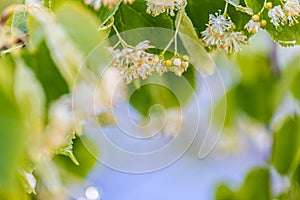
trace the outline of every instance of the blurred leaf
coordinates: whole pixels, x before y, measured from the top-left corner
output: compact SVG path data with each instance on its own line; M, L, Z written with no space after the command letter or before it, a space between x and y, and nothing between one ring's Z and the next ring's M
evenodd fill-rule
M102 112L102 113L97 115L97 120L99 124L101 127L108 126L115 126L116 124L116 123L113 113L110 111L104 111L106 112Z
M300 73L299 71L292 83L291 90L292 88L292 92L295 98L297 98L300 102Z
M237 103L235 97L235 91L234 89L230 89L225 95L225 96L220 99L215 108L214 113L215 118L214 123L220 123L218 124L227 127L231 126L235 124L235 119L236 115L238 112L238 108ZM225 104L226 106L225 114L226 112L225 119L224 118L224 110L223 108Z
M18 37L28 33L27 24L27 14L24 12L15 12L13 16L12 25L11 23L11 28L12 36L14 37Z
M281 73L280 79L278 81L275 86L275 89L273 95L273 101L274 107L279 107L284 99L288 94L290 91L291 87L293 87L293 81L296 81L296 77L299 72L299 70L297 66L299 62L299 58L297 58L287 65L287 66Z
M223 184L222 184L218 185L218 186L216 190L215 196L215 200L238 200L235 198L235 194L227 185Z
M251 171L247 176L243 185L239 190L237 193L238 198L236 199L243 200L271 200L271 194L270 175L268 169L262 168L256 168Z
M30 131L38 133L42 130L44 122L45 110L45 104L46 100L42 85L41 84L36 77L33 71L25 65L22 59L18 59L16 62L15 79L14 92L16 100L26 123L30 127Z
M187 52L190 57L190 63L191 63L198 69L203 72L208 74L212 74L214 71L215 67L215 63L203 47L201 46L202 44L201 40L198 37L191 20L190 19L187 15L185 11L184 10L179 13L178 12L175 24L178 24L180 19L179 31L179 35Z
M70 2L62 4L56 11L55 10L57 22L62 25L69 35L74 41L79 48L83 51L86 57L98 44L99 44L106 39L107 35L103 35L102 33L97 30L100 24L98 19L93 15L85 9L78 3L68 3ZM80 14L80 17L77 16Z
M286 121L281 128L281 129L275 132L273 147L272 163L275 167L279 173L284 175L290 173L295 164L299 163L300 141L300 121L299 119L296 115L294 118L290 117Z
M44 37L52 58L56 66L60 73L64 78L70 88L72 88L78 75L78 73L84 59L82 52L73 42L70 38L64 27L57 23L54 15L47 10L39 7L31 6L27 8L28 14L32 17L39 23L42 28L44 35Z
M12 100L10 96L7 96L7 92L3 91L1 87L0 88L0 153L1 157L0 164L0 195L1 199L14 200L24 199L25 192L23 192L20 183L18 179L18 173L19 167L22 163L22 161L24 154L24 142L26 139L27 131L23 122L20 111L16 103ZM6 70L8 71L1 71L2 76L12 77L12 71ZM0 59L0 68L10 68L7 64ZM11 85L7 85L8 88L5 90L12 90Z
M50 55L50 53L45 43L46 42L42 42L37 51L36 51L32 53L26 52L25 51L23 56L28 66L30 66L41 83L45 92L47 100L46 105L47 103L47 107L55 100L57 99L64 94L68 93L69 92L68 87L66 83L61 75L57 69Z
M92 141L88 140L86 137L82 136L79 139L79 137L74 140L73 148L74 150L74 154L76 157L78 161L79 165L74 165L74 163L69 159L64 156L60 155L55 156L54 161L63 169L65 174L66 172L66 176L70 175L75 177L78 179L82 179L86 177L86 176L92 169L96 163L96 158L89 152L85 146L85 145L89 144L89 149L93 149L93 152L99 152ZM84 142L81 141L84 140Z
M273 74L270 67L271 63L268 55L261 54L257 53L250 53L246 51L242 52L238 55L238 62L242 74L242 78L241 83L236 86L235 91L235 96L236 102L241 110L245 112L251 117L255 119L268 125L273 115L273 113L276 108L273 102L274 100L274 92L277 80L277 79Z
M5 8L12 4L14 4L18 2L18 0L1 0L0 3L0 13L2 13Z
M245 179L244 183L243 184L239 189L238 191L234 192L227 186L223 184L220 184L217 189L215 194L216 200L267 200L271 200L271 196L270 175L268 169L264 168L254 168L249 173Z
M82 52L87 59L86 64L97 72L99 72L99 67L106 67L107 59L108 59L106 45L103 44L105 39L108 37L108 32L102 32L98 31L99 25L100 27L99 19L78 3L65 3L56 9L57 22L61 24L75 43L77 47L79 47ZM80 12L80 18L77 17ZM94 52L91 54L92 50ZM101 44L101 46L97 45Z
M42 27L38 22L38 21L33 18L34 17L29 16L28 19L27 23L28 27L28 34L30 35L28 45L28 49L32 52L33 52L37 51L37 47L38 49L40 45L44 40L44 33Z
M0 72L1 70L0 77L0 89L3 93L4 94L11 99L13 99L14 94L12 89L14 84L14 71L15 67L11 57L7 56L5 56L0 59Z
M40 184L42 183L50 193L54 194L60 192L62 187L62 183L58 169L53 160L49 159L42 162L40 162L36 167L35 172L38 176L39 179L41 183L38 184Z
M36 179L32 173L29 173L25 171L22 174L21 172L20 178L24 188L25 188L25 189L27 193L28 194L32 194L36 195L36 190L35 192L36 185L36 181L37 183Z

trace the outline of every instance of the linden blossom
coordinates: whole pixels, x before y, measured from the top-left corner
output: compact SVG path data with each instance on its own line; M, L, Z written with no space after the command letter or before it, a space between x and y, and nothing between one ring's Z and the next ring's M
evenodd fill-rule
M287 0L285 4L284 5L284 12L285 10L287 17L288 22L289 20L289 25L292 26L296 23L298 23L297 17L299 17L300 11L300 5L298 0Z
M105 6L112 7L116 5L121 1L119 0L84 0L85 4L87 5L91 5L93 6L95 10L99 10L102 5ZM123 0L124 3L128 3L130 4L134 3L135 0Z
M276 27L280 26L281 25L279 24L284 25L285 20L286 22L286 17L281 7L279 6L275 6L273 9L269 10L268 15L271 19L271 24L272 22L275 26Z
M250 33L254 33L258 32L259 29L261 25L260 22L256 22L251 19L245 26L244 28Z
M297 17L298 18L300 14L300 4L298 0L287 0L285 4L284 3L283 8L280 6L276 6L273 8L269 10L268 15L271 19L271 21L275 26L276 28L280 26L281 25L286 25L287 21L290 27L298 23Z
M234 32L234 25L229 17L224 16L226 15L221 14L220 10L215 16L211 14L209 16L209 22L207 26L206 30L201 32L205 46L209 47L210 48L224 49L226 53L231 53L240 51L240 45L247 44L247 37L240 32Z
M147 7L148 5L147 12L148 14L152 14L153 16L157 16L163 13L167 12L169 15L174 16L175 16L175 11L176 11L183 7L187 4L186 0L146 0L147 2Z
M174 72L177 76L181 76L186 71L189 66L189 57L185 55L181 57L174 57L169 60L165 60L157 55L151 54L145 51L155 47L150 45L150 41L146 40L146 41L141 42L137 45L135 47L127 46L121 50L111 48L109 49L113 57L111 66L116 68L125 79L125 81L127 84L131 83L135 79L140 78L144 80L154 72L155 72L161 76L165 73L170 72Z
M213 31L221 35L223 35L224 31L226 31L232 28L233 26L233 24L230 18L225 16L221 14L221 11L218 12L220 13L214 13L217 15L215 16L211 14L209 16L209 22L208 26L212 27L212 31Z
M113 57L112 66L117 68L124 77L127 84L131 83L134 79L136 79L140 78L145 79L152 73L154 65L156 65L157 64L153 62L154 56L155 58L154 54L147 53L146 50L153 48L154 48L154 46L150 46L150 41L145 41L141 42L134 47L127 47L121 50L117 49L110 48L110 52L111 52Z

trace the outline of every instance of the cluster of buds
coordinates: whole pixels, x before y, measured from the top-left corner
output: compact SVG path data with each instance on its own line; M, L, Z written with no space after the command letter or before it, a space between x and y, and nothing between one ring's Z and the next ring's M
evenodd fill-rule
M141 78L143 80L150 76L154 71L161 76L168 72L174 72L177 76L181 76L187 69L189 65L189 57L186 55L181 57L179 56L175 56L171 59L166 60L157 55L146 52L146 51L155 47L150 45L150 41L147 40L140 43L134 47L127 47L122 49L122 50L110 48L110 51L113 57L111 66L115 67L120 73L124 78L127 84L131 83L133 80Z
M228 53L239 52L241 48L240 46L244 44L247 44L247 38L245 35L240 32L236 32L234 31L235 27L233 23L229 17L224 15L223 15L220 10L219 13L215 13L215 15L210 14L209 17L209 22L205 31L201 32L205 46L212 48L223 49Z
M181 57L180 56L176 56L171 59L165 60L163 58L155 68L156 72L160 75L162 75L167 72L173 72L178 76L180 77L186 71L189 66L189 57L186 55L185 55Z
M260 28L261 27L262 27L266 26L267 22L266 20L261 20L260 22L260 16L258 15L253 15L251 19L244 27L249 33L257 33Z
M299 22L298 21L297 18L299 17L300 13L300 4L298 0L286 0L284 4L281 6L279 5L272 8L273 7L271 2L268 2L266 7L269 9L268 15L271 19L271 24L272 22L277 29L280 25L284 25L289 24L287 25L292 26Z
M157 16L163 13L167 12L169 15L174 16L175 16L175 11L176 11L183 7L187 4L186 0L146 0L147 2L147 7L148 5L147 12L148 14L152 14L153 16Z
M99 10L101 6L110 7L110 8L116 5L121 1L119 0L84 0L85 4L88 5L92 5L95 10ZM134 3L135 0L123 0L123 3L128 3L130 4Z

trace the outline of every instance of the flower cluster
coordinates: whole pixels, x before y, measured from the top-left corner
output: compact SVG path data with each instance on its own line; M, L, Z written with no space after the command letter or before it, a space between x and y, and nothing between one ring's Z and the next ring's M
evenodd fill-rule
M178 76L180 77L186 71L189 66L189 57L185 55L186 56L181 56L183 57L176 56L171 59L167 60L161 59L157 65L155 66L155 70L161 77L164 73L169 72L173 72Z
M113 6L118 4L121 1L119 0L84 0L85 4L88 5L92 5L95 10L99 10L102 5L104 6L113 7ZM135 0L123 0L124 3L128 3L130 4L134 3Z
M185 1L187 0L146 0L147 2L147 7L148 5L147 12L148 14L152 14L153 16L157 16L163 13L167 12L169 15L174 16L176 11L185 6L187 2Z
M210 48L215 48L219 49L223 48L226 52L227 53L231 53L240 51L241 48L240 45L245 44L247 44L247 37L243 34L240 32L236 32L234 31L235 27L233 23L230 18L224 15L219 12L214 15L210 14L209 17L209 22L205 31L201 32L203 39L205 45Z
M299 22L298 21L297 18L299 17L300 13L300 4L298 0L286 0L286 1L283 6L276 6L273 8L269 10L268 15L271 19L271 24L272 22L277 29L280 25L284 25L289 24L289 26L292 26Z
M171 59L167 60L156 55L146 52L148 50L155 47L150 45L150 41L146 40L146 41L141 42L134 47L127 47L121 50L117 49L110 48L110 51L113 57L112 63L111 65L117 69L125 79L125 81L127 84L131 83L135 79L140 78L144 80L154 72L155 72L161 76L165 73L170 72L174 72L177 76L181 76L187 69L189 65L189 56L184 56L182 57L176 56Z
M137 78L145 79L151 74L156 63L154 58L155 58L154 54L147 53L146 50L148 50L155 47L150 45L150 41L145 41L141 42L134 47L127 47L121 50L117 49L115 50L111 48L110 49L111 52L113 57L112 64L113 67L116 67L125 78L125 80L127 84L131 83L134 79L139 79Z

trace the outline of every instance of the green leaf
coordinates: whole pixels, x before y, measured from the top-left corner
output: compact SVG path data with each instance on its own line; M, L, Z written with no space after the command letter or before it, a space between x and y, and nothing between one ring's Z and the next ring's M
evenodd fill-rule
M292 83L291 89L294 96L296 98L300 101L300 72L298 72L297 76L295 78Z
M111 8L102 6L102 8L101 6L98 12L99 17L102 24L103 25L107 23L115 14L119 8L120 4L121 4L122 0L119 0L119 3Z
M196 84L194 68L191 65L188 70L183 75L183 77L178 77L171 73L166 74L162 77L157 76L153 75L146 80L141 82L141 87L137 88L133 85L129 85L130 91L134 91L130 97L130 104L134 106L135 109L144 116L148 116L149 114L150 108L154 105L158 104L165 108L165 109L172 108L182 107L188 103L194 91Z
M279 173L284 175L290 173L293 168L295 167L294 165L299 163L300 140L300 121L299 119L296 115L293 119L293 117L288 118L283 125L279 130L275 132L273 147L272 163L275 167Z
M72 160L74 164L79 165L79 163L75 155L74 156L73 147L74 142L72 141L76 139L76 137L75 133L72 133L67 136L66 146L58 150L57 153L58 154L64 155L68 157Z
M239 11L245 13L249 15L253 15L254 14L252 9L247 7L242 7L244 6L239 5L239 0L238 2L236 1L227 0L227 1L230 5L235 6L233 7L237 10L235 11Z
M147 8L145 2L146 1L138 0L132 5L121 4L119 8L114 17L115 21L115 25L120 33L121 32L132 30L140 28L155 27L165 28L169 29L173 29L173 21L168 15L164 14L154 17L146 13ZM150 29L148 28L146 32L143 32L138 30L134 32L134 36L127 34L122 36L128 43L133 45L150 38L144 38L151 34L151 37L156 37L162 41L166 41L166 39L159 37L167 37L169 41L172 37L169 35L165 36L165 34L161 35L157 34L157 29L153 29L151 33L149 33ZM155 41L150 41L153 42Z
M188 54L190 58L190 63L191 63L200 71L208 74L212 74L214 71L215 67L215 63L203 47L201 46L202 44L201 40L199 39L191 21L184 10L179 13L178 12L177 16L175 24L176 24L180 23L179 28L179 35Z
M251 171L247 176L243 185L239 190L237 193L237 199L242 200L254 200L252 199L259 200L271 200L271 192L270 179L270 175L268 169L262 168L256 168Z
M252 9L254 13L255 14L259 13L261 11L264 6L264 4L265 0L245 0L245 2L246 6Z
M283 26L277 30L273 24L269 23L268 23L265 29L267 30L273 40L281 45L285 47L291 46L300 45L300 36L299 34L300 30L300 24L297 24L291 27L289 26Z

